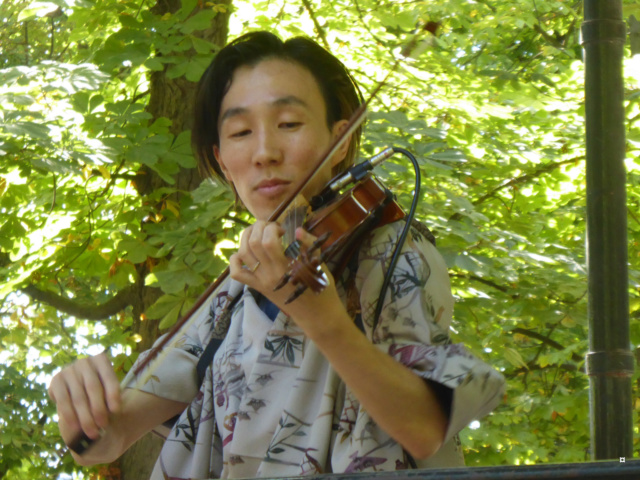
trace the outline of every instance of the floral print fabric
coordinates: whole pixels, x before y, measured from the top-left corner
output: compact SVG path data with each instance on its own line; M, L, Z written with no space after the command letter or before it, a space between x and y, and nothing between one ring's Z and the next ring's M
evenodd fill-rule
M259 308L252 291L235 281L228 281L205 303L192 327L167 354L167 359L140 388L161 397L190 403L169 434L151 478L177 480L192 479L295 476L336 472L369 472L409 468L412 462L400 445L376 425L315 346L282 311L272 322ZM461 344L450 344L448 332L453 310L453 300L445 264L435 247L415 229L411 230L384 300L381 316L374 329L374 314L388 263L404 223L398 222L374 230L360 246L356 272L346 271L336 285L348 309L359 310L364 332L375 345L425 379L452 389L449 425L444 446L433 456L416 464L421 468L447 467L464 465L456 434L472 420L488 413L500 402L505 381L499 373L469 353ZM225 339L207 370L202 385L198 387L195 369L199 356L212 336ZM242 297L227 309L237 294Z

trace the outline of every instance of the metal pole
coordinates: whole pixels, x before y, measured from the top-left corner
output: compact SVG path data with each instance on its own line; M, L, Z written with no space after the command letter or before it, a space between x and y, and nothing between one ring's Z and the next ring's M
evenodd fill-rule
M625 145L622 67L625 27L622 17L622 0L585 0L582 32L585 57L587 209L587 250L589 306L589 333L590 351L587 356L587 372L590 378L591 453L594 459L630 458L632 454L632 423L631 378L634 366L634 358L630 351L627 258L627 236L625 174L624 165Z

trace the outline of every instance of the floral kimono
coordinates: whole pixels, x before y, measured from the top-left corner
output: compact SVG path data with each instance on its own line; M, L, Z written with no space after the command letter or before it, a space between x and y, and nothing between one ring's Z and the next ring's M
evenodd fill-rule
M193 325L141 389L164 398L189 403L169 434L151 477L155 480L298 476L335 472L345 473L460 466L465 465L456 434L472 420L487 414L498 404L503 394L504 380L499 373L469 353L462 345L449 343L448 331L454 308L445 262L435 248L421 232L412 228L386 294L380 317L375 328L373 318L389 260L404 222L398 222L375 229L361 244L352 270L348 267L337 282L340 295L368 338L379 348L423 378L449 393L449 423L444 446L430 458L416 462L374 422L316 347L284 313L276 310L270 313L261 295L230 279L212 294ZM225 338L200 384L195 370L199 357L212 337Z

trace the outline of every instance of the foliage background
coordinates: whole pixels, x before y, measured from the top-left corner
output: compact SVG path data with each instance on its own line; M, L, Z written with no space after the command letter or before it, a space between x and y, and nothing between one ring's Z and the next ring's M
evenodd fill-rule
M583 364L588 344L586 304L583 62L579 39L582 2L552 0L436 1L344 0L287 2L283 0L229 3L61 0L38 2L7 0L0 7L0 241L0 446L0 479L63 478L77 469L67 456L60 458L54 406L46 399L46 383L51 374L81 354L108 349L119 373L126 371L137 352L174 321L225 266L225 256L249 218L233 209L233 198L222 186L199 179L190 150L188 125L182 113L161 114L155 106L158 79L178 85L169 95L174 103L193 86L228 32L220 27L218 41L204 34L215 21L225 25L230 12L229 37L250 29L268 29L285 36L310 35L342 59L353 72L366 93L383 77L420 21L429 26L420 54L403 62L373 106L362 154L366 156L389 144L406 147L419 155L423 177L420 218L437 234L439 248L449 264L456 299L454 337L501 370L509 380L505 402L492 415L462 432L468 466L581 461L589 459L588 384ZM632 56L627 44L625 92L627 119L627 176L632 349L640 346L640 55ZM412 195L413 173L400 159L389 163L379 173L407 206ZM117 478L117 466L87 472L94 478ZM625 0L624 18L640 17L640 5Z

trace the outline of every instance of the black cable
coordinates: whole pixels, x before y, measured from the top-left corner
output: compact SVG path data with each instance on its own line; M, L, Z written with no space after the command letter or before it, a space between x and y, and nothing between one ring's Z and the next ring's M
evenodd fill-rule
M377 326L387 291L395 268L399 259L400 254L409 232L415 213L420 194L421 176L419 166L415 157L408 151L402 148L397 147L393 147L393 152L405 155L413 163L415 174L415 183L413 200L410 209L405 218L406 223L399 237L386 274L383 283L373 319L372 336Z

